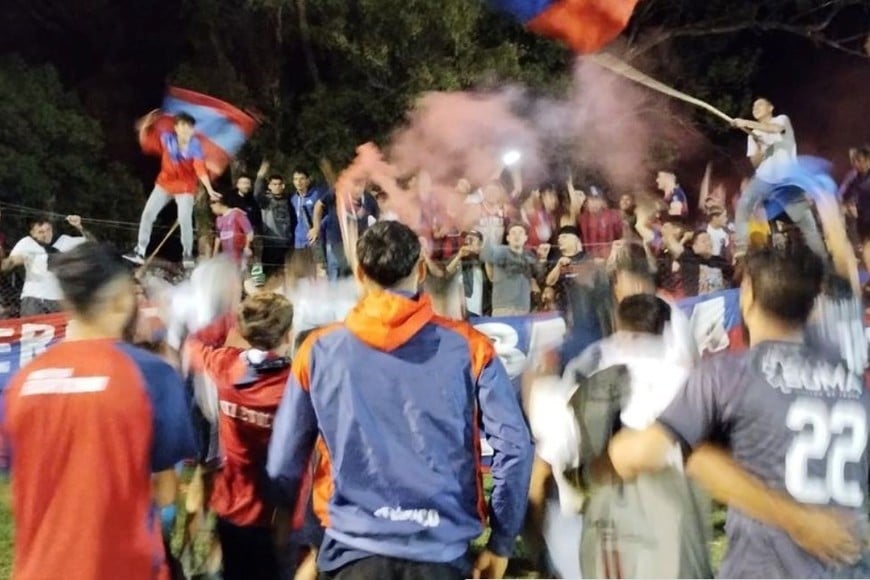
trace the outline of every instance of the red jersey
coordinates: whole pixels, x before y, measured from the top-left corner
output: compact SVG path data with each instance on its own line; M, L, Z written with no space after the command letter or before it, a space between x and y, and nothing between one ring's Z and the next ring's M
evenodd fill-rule
M13 577L19 580L54 578L100 580L121 575L126 579L152 580L163 567L163 546L158 541L160 520L152 500L151 473L171 469L178 461L196 454L183 380L166 362L140 349L110 340L62 341L33 360L13 377L5 392L4 426L12 456L13 511L15 522L15 552Z
M228 325L222 320L188 339L186 349L191 368L207 374L217 388L219 404L219 434L223 456L223 466L216 475L210 502L211 508L221 517L238 526L269 527L276 508L267 501L264 488L266 457L274 417L288 381L290 369L289 362L269 353L223 345L226 340Z
M182 150L174 132L160 131L153 127L143 134L140 144L144 153L161 157L161 168L155 184L169 194L195 194L198 188L200 178L208 176L201 144L197 137L192 137L186 149Z
M521 215L523 223L528 226L528 239L526 245L526 249L533 250L542 244L550 243L557 230L555 218L542 208L537 207L530 211L522 210Z
M244 211L238 208L232 208L227 213L222 216L218 216L216 220L216 225L221 245L221 252L228 255L235 262L240 263L242 258L243 251L247 244L248 235L252 234L253 230L250 221Z
M610 208L604 208L597 212L582 211L578 217L578 224L581 232L584 249L589 257L607 259L610 254L613 241L622 239L624 231L624 224L618 211Z

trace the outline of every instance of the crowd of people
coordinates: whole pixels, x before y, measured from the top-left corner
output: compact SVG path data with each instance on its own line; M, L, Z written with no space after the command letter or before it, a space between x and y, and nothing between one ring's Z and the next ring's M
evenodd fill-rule
M4 439L11 449L16 578L316 578L502 578L521 535L532 567L550 577L710 577L709 496L729 506L729 551L719 573L728 577L865 577L870 571L866 550L870 399L864 380L868 356L856 254L870 255L870 149L857 148L841 192L801 166L790 121L759 98L751 120L738 119L755 171L731 210L725 199L704 195L695 208L673 171L658 171L654 199L622 195L614 208L606 191L592 184L546 184L527 192L516 163L487 183L456 182L460 205L447 210L429 195L425 171L402 184L418 203L412 218L391 192L364 182L345 192L314 184L307 170L292 172L292 192L265 161L253 178L239 176L232 191L215 191L203 167L192 116L178 115L174 131L157 132L147 118L139 128L144 150L161 157L161 173L143 212L137 247L124 257L93 240L76 215L66 219L82 235L54 237L50 221L39 219L2 262L2 269L26 268L20 307L23 316L67 310L66 338L19 371L4 391ZM144 324L152 224L170 200L178 204L184 268L193 270L185 299L177 298L160 325ZM676 300L736 288L749 349L702 359ZM563 346L529 354L519 386L494 342L464 320L523 316L558 311L566 325ZM323 293L350 277L356 282L351 311L315 328L300 328L302 304L292 299L295 284ZM193 222L198 188L212 213ZM751 222L757 206L767 213L753 236ZM224 256L193 267L196 238L202 258Z

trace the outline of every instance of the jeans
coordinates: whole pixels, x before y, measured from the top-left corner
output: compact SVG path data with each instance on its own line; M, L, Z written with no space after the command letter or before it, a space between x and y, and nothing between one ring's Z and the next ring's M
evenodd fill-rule
M335 281L350 275L350 268L347 262L344 248L341 241L335 242L326 241L325 246L327 277L329 281Z
M755 177L749 184L738 200L735 215L735 255L745 255L748 247L749 236L748 232L749 220L758 205L764 201L773 191L776 186ZM827 255L826 247L820 233L809 202L804 194L785 205L784 211L801 232L808 247L815 253L824 259Z
M156 184L147 201L141 216L138 235L137 253L145 256L151 237L153 225L162 209L172 200L176 201L178 212L178 218L181 234L181 241L184 257L191 257L193 253L193 221L194 193L170 194Z

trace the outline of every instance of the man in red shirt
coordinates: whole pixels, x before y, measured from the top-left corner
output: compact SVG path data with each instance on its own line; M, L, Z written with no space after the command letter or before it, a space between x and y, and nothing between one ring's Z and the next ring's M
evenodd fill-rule
M596 259L605 260L609 257L613 242L623 238L624 228L622 219L618 211L607 207L607 203L599 189L593 186L587 196L585 206L578 217L578 223L582 236L583 247L589 256Z
M109 578L152 580L165 568L156 504L167 505L174 501L176 463L196 454L184 385L180 377L164 360L120 341L134 318L137 306L134 282L121 256L91 241L57 257L54 271L71 312L65 339L34 359L13 377L3 396L5 441L10 445L15 535L14 577L19 580L67 579L74 580L103 580Z
M226 318L189 338L186 344L186 352L192 369L206 374L216 386L219 405L218 423L222 454L222 467L215 475L211 506L219 517L218 528L223 558L223 579L277 580L281 577L272 526L280 517L289 524L289 515L278 514L264 487L266 458L274 417L289 378L290 362L285 356L292 343L293 307L287 299L277 294L257 294L246 299L241 306L238 320L239 332L251 348L224 346L230 327Z
M154 125L161 112L153 110L139 125L139 140L144 153L161 157L161 170L141 216L138 235L138 244L134 251L124 257L141 265L150 242L153 225L162 209L172 200L177 203L184 267L193 268L193 212L195 196L200 181L213 200L221 197L213 188L205 165L202 144L195 135L195 120L190 114L180 113L174 117L174 131L161 131Z
M251 256L251 245L254 239L254 231L251 223L246 213L240 208L228 206L222 199L212 199L210 205L212 211L216 216L215 224L219 235L215 238L214 253L216 255L221 252L227 256L236 264L245 267L245 260Z

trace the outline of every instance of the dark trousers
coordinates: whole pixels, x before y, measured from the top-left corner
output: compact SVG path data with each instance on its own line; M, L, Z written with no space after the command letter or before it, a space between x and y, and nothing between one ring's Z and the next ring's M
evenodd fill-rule
M237 526L223 519L219 519L217 523L217 529L221 547L223 563L223 580L280 580L281 576L272 532L270 528L248 527Z
M457 568L445 563L430 563L416 562L379 556L372 556L351 563L333 572L321 572L320 580L463 580L466 576Z

